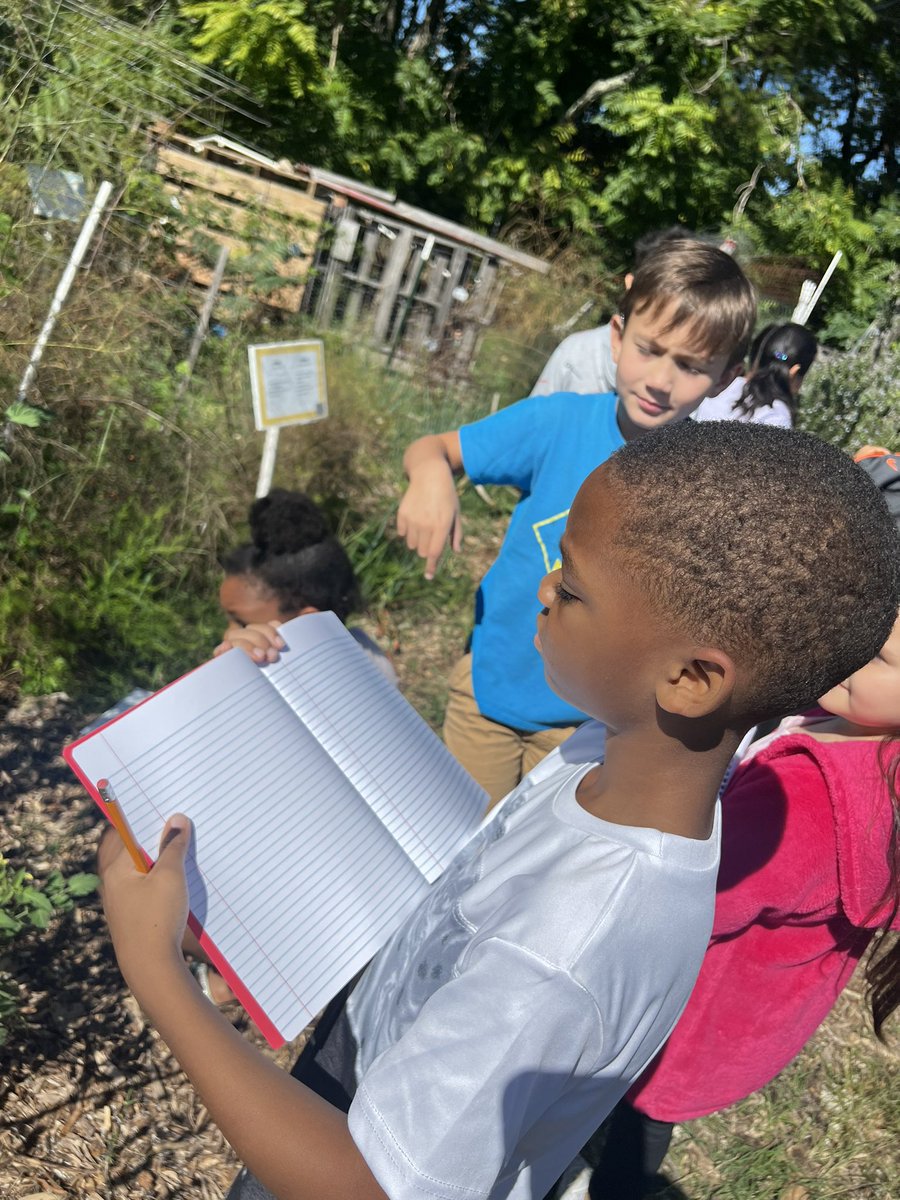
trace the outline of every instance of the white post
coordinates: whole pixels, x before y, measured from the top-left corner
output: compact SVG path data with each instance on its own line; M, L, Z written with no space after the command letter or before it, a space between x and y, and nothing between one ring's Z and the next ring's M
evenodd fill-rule
M800 318L797 319L797 323L804 325L810 316L824 289L842 257L842 251L838 250L835 254L813 295L805 307Z
M274 471L279 435L279 430L277 426L266 430L262 456L256 491L256 498L266 497L270 490Z
M790 318L792 323L803 324L805 311L815 291L816 285L810 280L804 280L801 285L800 293L794 310Z
M113 187L112 182L104 181L101 185L71 253L70 258L57 287L46 319L35 344L18 391L18 399L24 401L34 380L37 369L61 308L67 297L74 279Z
M230 251L228 245L221 245L215 268L202 306L189 350L185 372L179 380L176 396L179 400L183 398L187 390L202 344L207 332L214 305L222 282Z

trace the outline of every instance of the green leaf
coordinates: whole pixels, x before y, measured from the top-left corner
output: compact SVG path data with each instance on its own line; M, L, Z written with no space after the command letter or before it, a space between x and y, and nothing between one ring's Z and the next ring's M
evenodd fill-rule
M33 911L33 913L52 914L53 910L53 906L49 898L43 893L33 889L23 897L24 901Z
M8 913L0 909L0 936L13 936L19 932L22 928L22 922L13 917Z
M90 873L77 873L68 878L66 882L68 893L74 897L79 897L88 895L94 892L97 888L99 883L99 879L97 875Z
M7 421L29 428L37 428L43 423L51 419L50 414L21 400L15 400L7 409L5 415Z

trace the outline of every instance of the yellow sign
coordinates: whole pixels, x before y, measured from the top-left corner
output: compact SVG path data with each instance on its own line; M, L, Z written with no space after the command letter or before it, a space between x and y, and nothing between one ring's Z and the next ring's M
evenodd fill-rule
M288 425L313 422L328 416L324 348L321 340L310 340L253 345L248 347L249 366L256 428L261 431L280 428Z

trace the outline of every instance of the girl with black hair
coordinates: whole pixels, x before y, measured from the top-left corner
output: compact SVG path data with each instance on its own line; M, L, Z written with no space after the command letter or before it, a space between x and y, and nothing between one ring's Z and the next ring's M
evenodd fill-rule
M758 332L751 346L749 371L746 376L738 378L718 395L705 399L693 415L695 420L733 420L774 425L791 428L796 418L799 394L804 377L815 359L818 347L815 336L802 326L794 323L768 325Z
M215 653L221 653L239 640L250 655L260 660L265 654L243 644L242 632L248 625L281 623L294 617L322 611L333 611L345 625L350 614L361 606L357 582L348 555L336 537L330 533L325 518L315 502L302 492L274 489L268 495L254 502L248 514L252 541L236 548L221 559L225 575L219 590L220 604L229 621L225 636ZM389 658L361 628L348 626L348 630L390 681L397 684L397 678Z

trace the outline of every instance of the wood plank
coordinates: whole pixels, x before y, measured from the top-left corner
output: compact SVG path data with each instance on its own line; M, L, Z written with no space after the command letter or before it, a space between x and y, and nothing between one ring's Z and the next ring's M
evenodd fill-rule
M436 315L433 330L433 336L439 341L442 337L454 302L452 292L459 284L466 263L467 251L462 247L454 247L449 266L449 278L444 281L445 285L441 296Z
M358 272L354 274L347 272L344 277L351 285L351 291L347 301L344 316L344 325L354 325L359 319L362 302L367 287L371 286L369 276L374 263L381 234L376 225L370 225L363 232L363 245Z
M257 240L276 239L296 242L305 256L311 255L318 232L305 223L295 222L285 215L258 208L251 209L223 199L210 192L177 184L167 180L163 185L166 192L178 199L183 211L193 215L230 236L244 236L249 228Z
M483 325L487 323L487 314L492 305L497 303L493 297L498 273L498 264L485 257L476 273L477 285L472 288L473 296L459 345L458 361L463 369L467 370L473 356L481 335Z
M395 303L400 282L404 275L409 261L414 231L408 226L403 226L392 244L392 253L382 278L378 285L380 294L375 306L373 325L373 339L377 345L386 346L389 340L392 311Z
M305 285L301 282L297 284L288 283L272 292L263 296L250 290L247 294L253 296L268 306L291 312L298 312ZM190 248L185 245L176 247L175 259L178 264L188 275L192 282L205 288L209 287L213 274L213 269L190 252ZM244 291L241 279L224 280L220 290L222 294Z
M209 162L194 155L162 145L157 152L157 171L170 179L180 179L239 202L246 203L251 197L261 201L266 207L293 217L303 219L318 227L324 217L327 207L326 203L314 199L301 190L256 177L242 171Z
M221 157L256 173L264 171L278 179L283 179L292 184L298 182L305 184L305 179L299 179L297 171L292 164L283 165L269 156L253 151L248 148L241 149L238 142L234 146L220 145L215 137L195 139L174 131L163 123L149 126L149 130L157 139L157 145L168 145L175 149L184 148L193 156L213 161L212 156Z

